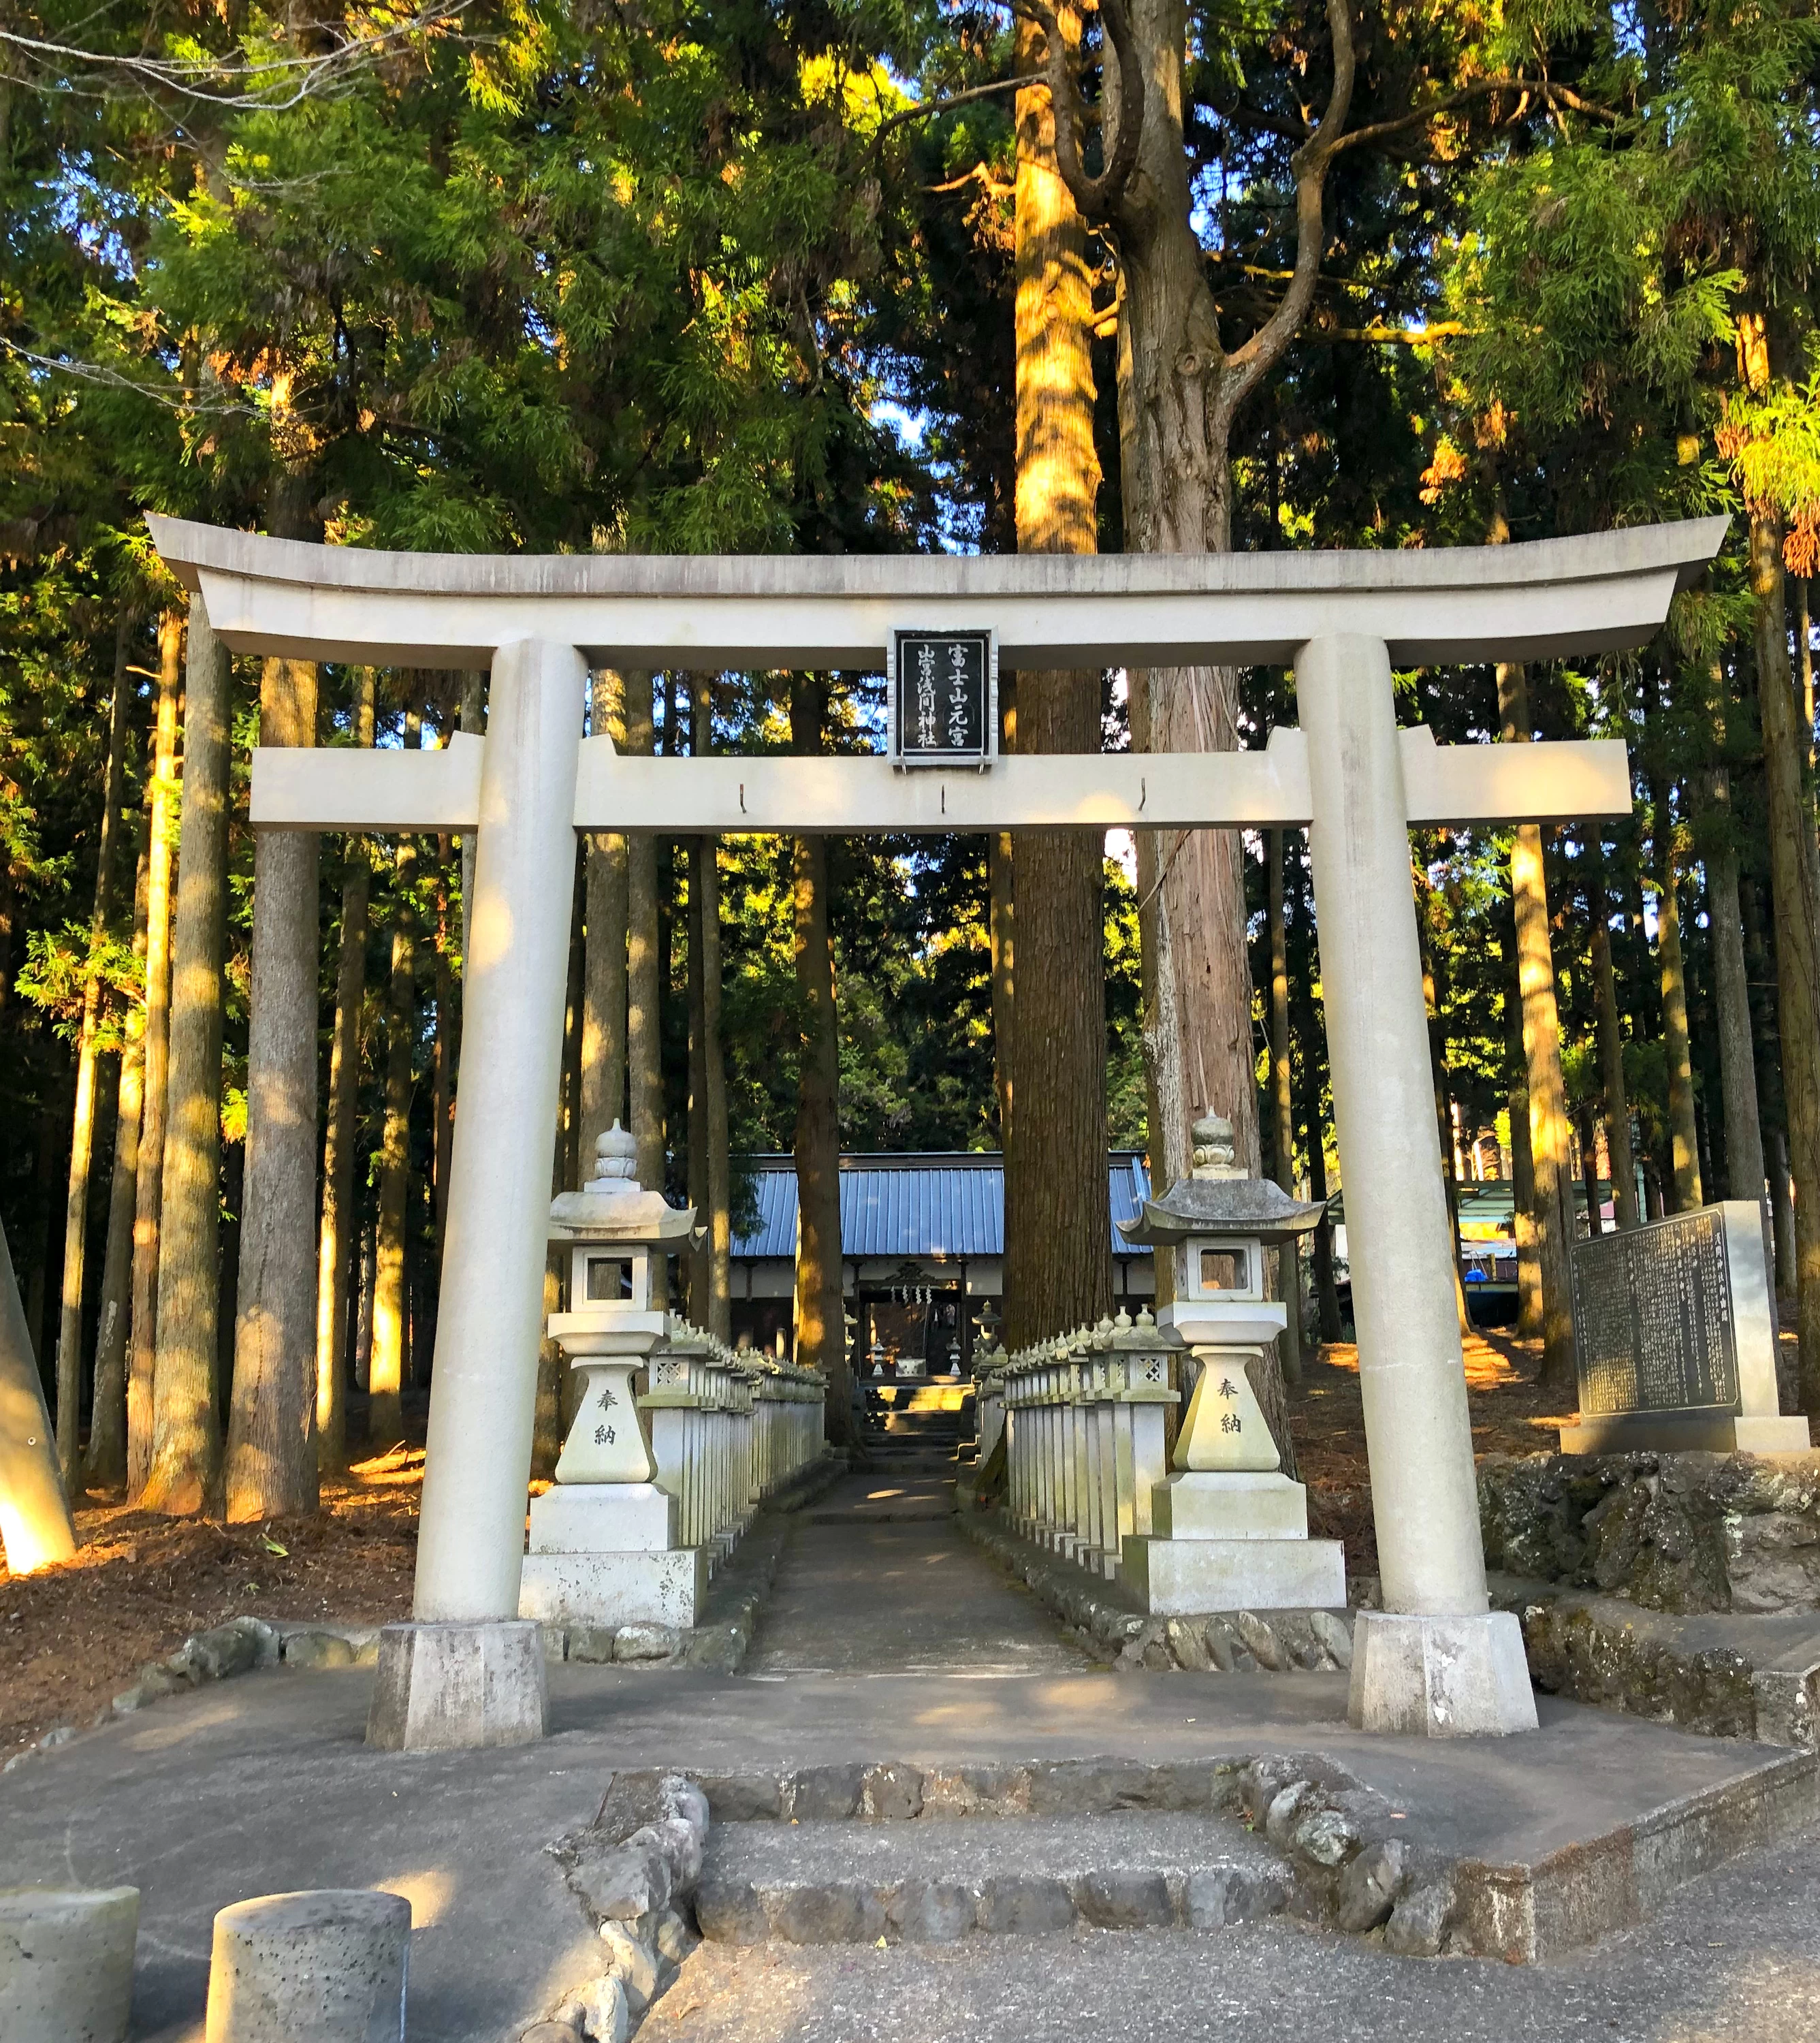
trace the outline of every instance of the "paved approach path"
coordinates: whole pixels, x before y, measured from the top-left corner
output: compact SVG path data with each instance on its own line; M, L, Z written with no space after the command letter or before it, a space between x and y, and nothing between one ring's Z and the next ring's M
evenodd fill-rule
M769 1680L811 1674L944 1673L984 1677L1063 1673L1086 1668L1088 1658L1029 1592L1006 1579L960 1531L953 1512L953 1473L910 1466L848 1477L797 1522L761 1619L745 1673Z

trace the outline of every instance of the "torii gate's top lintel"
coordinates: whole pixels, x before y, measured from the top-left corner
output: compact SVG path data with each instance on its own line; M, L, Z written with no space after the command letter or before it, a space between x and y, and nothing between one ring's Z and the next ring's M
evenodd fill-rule
M1644 642L1661 623L1672 593L1699 576L1722 542L1726 521L1716 518L1494 547L1192 555L827 556L452 555L324 546L148 515L154 543L178 579L204 596L213 627L233 650L403 665L488 665L500 645L533 637L575 646L599 665L881 669L891 630L920 623L949 629L993 626L1006 665L1086 665L1289 663L1310 638L1349 633L1384 641L1395 665L1538 658L1619 650Z

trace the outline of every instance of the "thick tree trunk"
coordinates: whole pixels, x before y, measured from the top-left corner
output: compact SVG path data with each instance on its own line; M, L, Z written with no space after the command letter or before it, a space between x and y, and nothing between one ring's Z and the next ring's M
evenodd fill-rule
M112 918L113 871L121 828L120 809L131 688L128 670L134 620L123 614L117 623L114 670L90 938L90 968L85 976L79 1029L72 1129L67 1191L56 1371L56 1441L59 1466L66 1491L74 1497L78 1487L83 1345L82 1335L90 1174L94 1144L102 983L95 959Z
M319 838L314 832L262 831L255 838L244 1192L239 1247L239 1292L226 1469L226 1514L231 1523L313 1513L320 1500L315 1439L317 1299L318 999L320 952ZM312 661L272 657L262 665L259 742L263 746L315 746L320 673Z
M1676 1211L1688 1211L1703 1203L1703 1190L1695 1115L1684 962L1680 930L1678 861L1670 843L1664 841L1659 857L1658 942L1675 1206ZM1665 840L1671 835L1665 813L1658 817L1658 836Z
M793 1148L799 1201L795 1287L795 1353L797 1363L820 1370L826 1382L826 1426L829 1439L844 1444L853 1437L850 1373L844 1321L842 1245L840 1211L839 1039L830 908L827 838L817 835L797 838L793 849L793 949L801 1018L799 1090ZM826 684L818 676L794 677L790 711L793 749L805 754L822 750L826 712Z
M369 1366L369 1439L376 1451L402 1437L401 1393L406 1335L406 1232L411 1175L411 1120L415 1088L414 1056L417 1029L416 989L416 917L412 898L419 856L415 838L403 837L394 850L394 900L387 1016L387 1060L378 1187L372 1347Z
M1544 1314L1535 1214L1537 1203L1531 1148L1531 1126L1527 1086L1521 1083L1512 1087L1509 1107L1512 1178L1513 1219L1518 1292L1517 1334L1523 1340L1541 1339L1543 1332Z
M127 1481L126 1370L131 1294L132 1240L144 1087L144 1009L134 1002L126 1014L118 1079L115 1144L96 1343L94 1399L86 1471L90 1485L110 1489L121 1487ZM144 966L148 917L149 861L143 853L137 861L132 952Z
M1289 843L1285 831L1270 831L1266 840L1269 865L1268 903L1271 964L1270 1014L1271 1098L1274 1120L1272 1148L1274 1179L1281 1188L1293 1198L1296 1190L1293 1130L1293 1110L1284 863ZM1282 1346L1282 1371L1288 1385L1299 1387L1302 1378L1299 1246L1292 1240L1278 1253L1278 1290L1289 1308L1288 1322Z
M586 841L584 908L586 953L584 1029L581 1051L581 1138L584 1164L590 1166L597 1136L626 1115L627 998L628 840L619 834L594 834ZM592 730L623 748L626 741L623 684L616 672L598 669L592 677Z
M1013 853L1011 833L994 833L988 842L988 909L991 1006L994 1044L994 1078L1001 1152L1008 1153L1012 1137L1014 1098L1012 1067L1015 1046Z
M347 1410L349 1293L355 1247L354 1180L362 1066L361 1032L366 1001L371 869L370 849L365 839L348 836L344 841L335 1019L331 1051L318 1252L316 1358L316 1451L320 1474L342 1474L348 1466ZM370 747L374 738L376 675L369 667L356 671L354 724L357 743Z
M1531 1202L1544 1351L1540 1382L1553 1389L1570 1391L1577 1382L1571 1302L1571 1182L1569 1124L1560 1054L1559 1023L1540 827L1523 824L1512 835L1512 876L1527 1096ZM1528 742L1531 736L1526 672L1520 665L1500 665L1496 671L1505 742Z
M1706 861L1707 903L1713 955L1715 990L1725 1132L1727 1196L1735 1199L1749 1199L1765 1209L1766 1172L1757 1087L1747 969L1744 949L1737 851L1728 840L1711 851ZM1730 798L1722 785L1717 791L1729 818Z
M1801 728L1789 665L1780 525L1774 518L1753 517L1750 535L1751 585L1756 604L1755 636L1768 822L1784 1094L1795 1198L1802 1406L1809 1415L1820 1414L1820 870L1804 772L1809 732Z
M177 780L178 701L182 684L186 618L172 610L160 618L159 662L148 788L148 895L143 1038L144 1073L132 1263L128 1395L128 1481L129 1495L137 1497L150 1471L154 1441L154 1382L163 1152L167 1122L171 955L171 887L181 795Z
M1595 871L1588 882L1594 1002L1607 1140L1611 1174L1616 1225L1623 1230L1640 1225L1628 1101L1603 872Z
M464 734L484 736L485 674L476 669L462 672L459 711L459 727ZM463 833L461 841L462 930L462 971L465 976L471 935L471 907L477 840L475 831Z
M723 1340L730 1340L730 1159L725 1057L722 1030L722 940L717 838L703 837L694 846L691 872L692 946L699 945L699 976L692 963L692 991L699 981L699 1091L694 1091L695 1071L692 1067L691 1143L694 1155L696 1097L701 1102L703 1199L698 1220L707 1235L701 1261L703 1297L696 1320ZM711 753L713 742L712 677L704 672L694 677L692 751L696 757Z
M220 1448L217 1398L221 1042L231 696L230 657L211 628L199 595L190 605L180 834L182 850L171 944L167 1102L159 1207L151 1462L140 1501L143 1508L179 1515L200 1512L218 1491Z
M1006 1343L1014 1348L1109 1315L1112 1301L1109 1207L1106 1188L1102 842L1090 832L1021 832L1012 848L1017 891L1018 1004L1023 1029L1013 1041L1011 1088L1026 1102L1012 1129L1006 1154L1004 1282ZM1086 225L1056 167L1054 122L1048 88L1033 86L1017 94L1015 201L1016 527L1020 552L1086 554L1097 550L1096 501L1101 473L1094 443L1093 288ZM1101 749L1099 673L1086 669L1027 671L1018 675L1016 745L1019 753L1096 753ZM1033 67L1043 38L1029 22L1019 23L1020 67ZM1040 1072L1018 1069L1018 1044L1040 1056ZM1079 16L1066 14L1063 33L1078 43Z
M627 1052L629 1102L639 1182L652 1189L663 1189L665 1172L665 1137L661 1072L659 908L655 838L642 832L627 838ZM629 754L649 756L654 752L651 676L634 672L624 677L626 749Z

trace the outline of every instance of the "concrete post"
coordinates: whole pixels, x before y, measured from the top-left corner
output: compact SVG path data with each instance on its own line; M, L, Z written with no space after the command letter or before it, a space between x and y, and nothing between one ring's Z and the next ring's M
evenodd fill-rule
M458 1109L454 1130L413 1607L416 1623L475 1632L420 1651L398 1626L384 1634L370 1742L394 1747L423 1742L487 1744L542 1732L541 1657L478 1635L517 1622L577 847L573 815L587 673L574 647L526 639L500 646L494 658L481 793ZM451 1725L416 1687L446 1677L464 1722ZM501 1670L523 1669L525 1694L508 1693ZM475 1680L458 1679L455 1662L473 1659Z
M128 2035L140 1894L135 1887L96 1891L29 1888L0 1891L0 2037L12 2043L123 2043Z
M403 2043L412 1909L408 1900L386 1892L320 1889L259 1897L227 1907L214 1916L205 2043Z
M1295 663L1300 720L1308 742L1312 813L1311 849L1324 994L1385 1615L1362 1613L1354 1648L1352 1720L1366 1728L1439 1732L1520 1730L1536 1723L1517 1619L1487 1612L1487 1592L1409 860L1407 805L1388 651L1381 640L1338 634L1305 644Z

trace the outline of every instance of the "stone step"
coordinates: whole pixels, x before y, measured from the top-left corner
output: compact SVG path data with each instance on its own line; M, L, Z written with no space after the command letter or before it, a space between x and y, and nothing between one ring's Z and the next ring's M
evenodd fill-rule
M945 1942L976 1934L1048 1934L1088 1928L1207 1930L1282 1912L1294 1887L1289 1861L1232 1819L1209 1813L1128 1811L1094 1815L963 1818L908 1822L716 1823L711 1828L696 1904L699 1927L708 1939L729 1943L874 1944L878 1941Z

